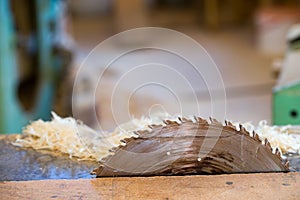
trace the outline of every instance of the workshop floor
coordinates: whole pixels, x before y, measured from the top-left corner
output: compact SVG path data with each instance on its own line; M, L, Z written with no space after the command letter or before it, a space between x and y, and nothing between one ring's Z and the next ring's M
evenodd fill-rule
M235 121L243 122L250 121L256 124L258 121L266 119L271 123L271 92L275 82L271 75L271 67L272 59L265 56L259 53L255 46L255 37L253 29L249 28L244 28L227 30L215 32L205 30L197 26L189 26L184 28L180 27L175 28L175 29L191 37L200 43L206 49L217 65L221 73L224 83L226 91L226 118ZM106 39L114 33L110 20L89 19L79 18L73 22L73 34L79 48L79 56L76 63L80 63L82 60L97 44ZM187 111L192 113L195 109L196 103L199 103L201 116L205 117L209 117L211 113L211 104L210 99L206 96L201 96L201 91L205 89L205 85L196 85L200 92L198 102L196 102L190 97L193 95L188 95L181 100L181 104ZM171 112L176 111L176 107L173 111L172 107L178 106L175 101L170 101ZM130 59L125 63L121 63L125 66L130 65ZM147 78L148 74L143 72L140 76ZM100 61L94 60L90 63L96 63ZM93 71L90 73L97 76ZM174 66L178 64L174 61ZM213 79L216 77L208 77ZM197 84L192 82L190 84Z

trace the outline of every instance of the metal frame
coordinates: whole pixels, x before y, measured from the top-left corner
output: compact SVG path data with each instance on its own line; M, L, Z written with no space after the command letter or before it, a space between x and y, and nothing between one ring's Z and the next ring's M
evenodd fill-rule
M35 106L31 112L25 112L21 106L17 96L18 72L18 65L16 57L16 36L14 29L13 17L11 12L9 0L0 0L0 17L1 21L0 32L0 42L1 46L0 51L0 133L20 133L23 126L31 120L39 118L47 119L50 117L50 113L54 99L56 78L58 75L61 67L59 65L59 57L53 54L53 47L55 31L56 27L55 26L59 12L58 6L59 0L35 0L36 13L37 19L37 33L38 63L40 71L39 80L38 99L34 102L36 102Z

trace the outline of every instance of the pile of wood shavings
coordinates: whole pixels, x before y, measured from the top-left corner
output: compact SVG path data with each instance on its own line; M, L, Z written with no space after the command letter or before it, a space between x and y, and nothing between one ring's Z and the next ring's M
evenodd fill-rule
M112 148L123 144L121 140L125 138L136 137L135 131L149 129L148 124L161 124L167 115L161 115L150 118L143 117L140 119L134 119L126 123L119 125L113 132L98 132L71 117L65 118L61 118L52 111L52 120L48 121L38 120L33 122L25 127L22 135L18 135L16 141L11 144L21 147L30 147L34 149L41 150L43 149L53 151L60 152L69 155L70 158L74 157L80 160L91 160L98 161L109 155Z
M62 118L58 116L54 113L52 113L53 118L52 121L46 121L40 120L34 121L23 129L23 135L18 135L17 140L12 145L23 147L29 147L40 150L43 149L61 152L69 155L70 158L75 157L85 160L94 159L94 155L90 151L81 141L78 133L79 131L79 127L83 128L89 131L93 132L93 130L84 125L80 122L70 117L68 118Z

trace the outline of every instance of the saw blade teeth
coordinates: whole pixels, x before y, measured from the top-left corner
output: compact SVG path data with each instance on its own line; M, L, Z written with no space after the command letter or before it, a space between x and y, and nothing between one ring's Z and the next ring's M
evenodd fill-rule
M114 153L118 148L117 146L115 147L114 147L110 149L109 150L110 153Z
M197 121L193 115L189 115L188 117L188 121L189 120L193 123L197 123Z
M185 117L181 117L181 120L183 123L188 121L187 120Z
M280 158L281 161L282 159L281 153L278 148L276 148L275 153L276 154L278 158Z
M177 125L181 125L183 123L177 119L173 119L175 120L172 120L172 123Z
M122 143L126 143L124 139L121 139L120 142Z
M267 139L266 137L265 139L265 143L264 141L266 148L267 146L269 150L273 152L273 150L270 143Z
M108 150L110 151L108 152L112 153L115 152L112 148Z
M242 133L244 129L245 130L242 124L239 124L239 129Z
M194 115L193 117L196 123L200 122L198 121L198 117Z
M178 119L180 122L183 122L182 117L179 116Z
M226 126L231 128L235 130L237 130L235 125L231 122L229 121L224 122L228 124Z
M126 146L127 144L126 140L124 139L122 139L120 140L121 144L119 145L123 146Z
M246 130L246 134L250 137L251 137L250 134L250 132Z
M131 138L125 138L123 139L126 144L127 144L133 139Z
M268 148L272 151L272 149L271 145L269 141L268 140L266 144Z
M182 117L182 121L185 122L191 122L193 121L185 117Z
M99 163L101 165L97 168L93 169L90 173L92 175L97 175L100 170L101 172L101 168L105 167L101 164L101 160Z
M253 132L254 136L252 137L257 141L261 143L262 141L257 133Z
M228 121L228 125L230 126L234 126L232 122L230 121Z
M117 146L115 147L112 148L112 149L115 153L116 149L117 151L119 147Z
M164 126L161 124L152 124L147 126L151 129L154 129L159 128Z
M288 170L289 168L289 161L287 160L284 165L284 168L285 166Z
M164 126L160 124L152 124L151 127L152 125L152 129L161 128Z
M228 121L226 120L224 120L225 125L228 126Z
M216 118L209 117L209 119L211 123L212 124L220 126L220 125L223 126L222 123L215 119Z
M170 123L170 121L168 120L163 120L163 122L165 125L169 125Z
M242 124L240 124L240 131L244 134L250 136L250 134Z
M226 124L225 127L226 129L230 129L232 131L238 131L236 127L237 126L234 126L231 122L226 120L225 123Z
M133 131L134 138L135 137L139 137L139 135L138 131Z
M139 136L145 134L149 133L151 131L145 130L137 130L139 131L135 131L135 134Z
M223 128L229 129L231 131L235 131L233 132L238 131L235 129L237 128L229 125L227 125Z
M208 121L206 119L199 117L197 117L198 124L208 125Z
M167 125L181 125L175 120L163 120L166 122L163 122Z
M92 175L96 175L98 173L96 172L98 171L94 170L89 173Z

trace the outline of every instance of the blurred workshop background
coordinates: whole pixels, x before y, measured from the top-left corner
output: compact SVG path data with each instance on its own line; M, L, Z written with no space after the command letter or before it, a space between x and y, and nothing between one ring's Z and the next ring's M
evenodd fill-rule
M12 133L21 132L21 128L31 120L41 118L45 120L50 119L51 110L62 116L72 116L72 91L77 71L84 60L94 47L106 39L122 31L139 27L162 27L172 29L183 33L197 41L205 48L217 65L221 73L226 91L226 119L242 122L250 121L254 123L264 119L271 123L280 124L300 124L300 59L299 46L300 32L296 27L288 38L288 33L291 27L300 22L300 0L255 0L251 1L235 0L78 0L63 1L59 0L0 0L0 133ZM89 59L87 64L93 66L80 82L82 92L76 93L77 107L81 121L97 129L97 121L105 129L113 129L116 125L111 108L111 93L115 83L123 75L122 67L131 62L127 58L126 63L118 62L110 69L105 71L104 78L106 89L95 92L96 106L91 97L91 85L96 84L100 73L104 68L99 61ZM131 95L124 84L118 95L119 103L127 102L129 97L129 114L136 117L148 114L150 108L165 110L172 114L178 113L178 104L163 91L159 93L142 92ZM201 115L206 118L210 116L210 102L205 86L197 86L197 94ZM288 69L299 69L288 73L295 75L291 81L285 79L278 83L289 53L293 54L293 66ZM192 113L195 108L195 102L190 99L191 94L187 94L181 103ZM118 112L118 120L125 123L128 119L128 113ZM131 45L129 41L115 44L116 49ZM146 50L139 55L147 57ZM141 77L147 77L147 73L140 73ZM97 117L91 115L95 110ZM205 77L213 79L216 77Z

